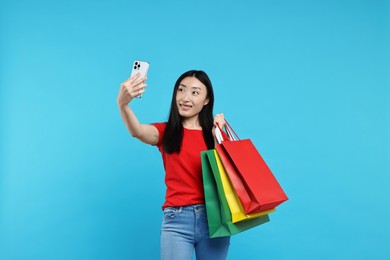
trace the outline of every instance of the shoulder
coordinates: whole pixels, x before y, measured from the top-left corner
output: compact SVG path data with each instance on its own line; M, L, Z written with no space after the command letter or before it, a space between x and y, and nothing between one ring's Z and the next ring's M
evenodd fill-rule
M158 133L164 132L165 128L166 128L166 124L168 123L165 122L158 122L150 124L152 125L157 128L157 130L160 132Z
M155 127L157 129L159 136L157 144L157 146L160 148L162 144L162 141L163 137L166 127L167 123L165 122L158 122L150 124Z

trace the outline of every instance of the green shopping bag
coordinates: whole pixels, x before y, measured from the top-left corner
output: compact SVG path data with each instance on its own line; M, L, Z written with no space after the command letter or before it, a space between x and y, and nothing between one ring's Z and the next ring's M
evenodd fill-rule
M232 223L232 218L226 198L223 194L223 189L215 157L214 150L210 150L202 152L201 151L202 171L205 199L208 224L210 236L212 238L217 237L230 236L241 232L270 221L268 215L262 216L242 222Z

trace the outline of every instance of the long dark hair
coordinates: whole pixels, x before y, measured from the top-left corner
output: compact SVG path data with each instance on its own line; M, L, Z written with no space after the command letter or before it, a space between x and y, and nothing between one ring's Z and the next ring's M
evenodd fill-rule
M214 149L214 140L212 135L213 119L213 115L214 95L212 85L210 80L208 76L204 71L198 70L190 70L181 75L176 82L174 87L171 104L170 112L164 135L162 140L163 148L166 153L176 153L180 152L181 145L183 136L183 119L178 110L176 99L177 90L182 80L187 77L195 77L202 83L206 86L207 90L207 97L209 100L208 104L203 106L202 110L199 114L199 122L203 132L203 136L208 149Z

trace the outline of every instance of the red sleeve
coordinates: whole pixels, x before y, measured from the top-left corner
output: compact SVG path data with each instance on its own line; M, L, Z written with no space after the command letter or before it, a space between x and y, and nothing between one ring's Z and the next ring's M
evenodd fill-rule
M158 142L156 146L160 149L160 148L162 144L162 139L165 131L166 125L166 123L152 123L152 125L156 127L159 133L159 138Z

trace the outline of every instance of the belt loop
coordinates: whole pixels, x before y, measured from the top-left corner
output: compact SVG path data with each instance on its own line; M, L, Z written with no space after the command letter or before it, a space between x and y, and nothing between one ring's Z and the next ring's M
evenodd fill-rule
M197 204L195 205L194 206L194 210L196 211L200 211L202 208L202 204Z

